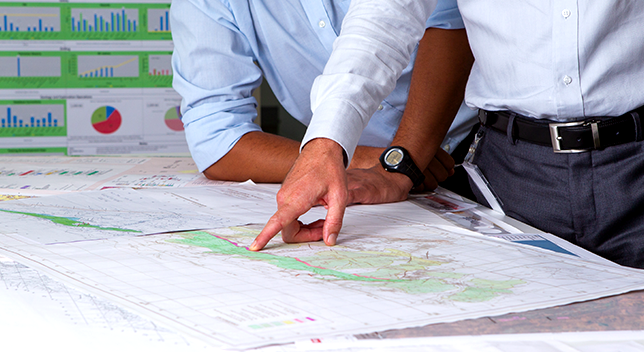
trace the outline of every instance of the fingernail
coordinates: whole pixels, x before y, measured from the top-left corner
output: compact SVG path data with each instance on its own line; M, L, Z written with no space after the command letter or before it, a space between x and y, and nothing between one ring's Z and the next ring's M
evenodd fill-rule
M334 245L336 244L337 236L339 236L335 233L332 233L328 236L327 241L328 241L327 245Z
M256 241L257 243L256 239L248 248L249 250L254 251L256 250Z

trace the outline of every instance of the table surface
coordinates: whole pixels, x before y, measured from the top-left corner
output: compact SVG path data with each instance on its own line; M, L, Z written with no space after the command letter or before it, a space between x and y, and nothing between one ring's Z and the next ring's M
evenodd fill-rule
M357 335L361 339L367 339L444 336L497 334L537 333L558 332L599 331L644 330L644 291L635 291L630 293L562 306L536 310L520 313L514 313L498 316L466 320L450 323L435 324L412 328L384 331L367 334ZM528 233L536 233L540 231L507 217L494 213L490 210L484 209L486 212Z
M629 293L561 306L518 313L507 314L499 316L465 320L451 323L444 323L428 325L420 327L386 331L360 335L357 337L362 339L377 338L392 338L469 335L500 334L564 332L637 330L644 330L644 291L635 291Z

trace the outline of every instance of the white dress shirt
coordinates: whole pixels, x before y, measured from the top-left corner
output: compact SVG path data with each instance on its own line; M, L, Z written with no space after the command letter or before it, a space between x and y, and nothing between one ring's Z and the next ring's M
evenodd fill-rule
M618 116L644 104L644 1L640 0L458 0L458 7L463 19L475 60L466 91L466 102L470 107L491 110L511 110L530 117L565 121L592 116ZM431 10L436 0L354 0L345 19L343 31L322 76L316 78L311 98L314 115L302 145L314 138L323 137L332 139L342 145L348 156L352 155L361 130L367 122L379 99L388 94L396 77L405 66L414 44L422 35L424 19ZM456 0L438 0L438 8L456 7Z

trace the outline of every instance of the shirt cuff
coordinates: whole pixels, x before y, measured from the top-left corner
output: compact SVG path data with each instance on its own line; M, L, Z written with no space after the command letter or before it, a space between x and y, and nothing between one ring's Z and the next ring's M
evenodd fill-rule
M315 138L325 138L333 140L343 148L345 155L345 167L347 167L354 154L364 126L359 114L351 105L346 102L340 102L337 104L326 104L321 106L315 111L314 116L305 134L300 147L300 151L306 143ZM344 116L348 118L341 119L332 118L336 116ZM353 117L346 116L353 115Z
M229 152L244 134L255 131L261 131L260 127L252 122L255 111L253 103L246 107L238 107L236 112L226 111L212 111L217 109L210 104L205 104L188 110L181 118L184 122L186 138L192 157L201 173L215 163ZM247 118L241 116L251 116Z

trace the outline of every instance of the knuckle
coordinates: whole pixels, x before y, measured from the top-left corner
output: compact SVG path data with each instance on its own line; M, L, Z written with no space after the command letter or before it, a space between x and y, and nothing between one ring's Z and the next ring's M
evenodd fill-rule
M282 190L278 191L276 198L278 204L282 204L285 203L288 198L284 191Z

